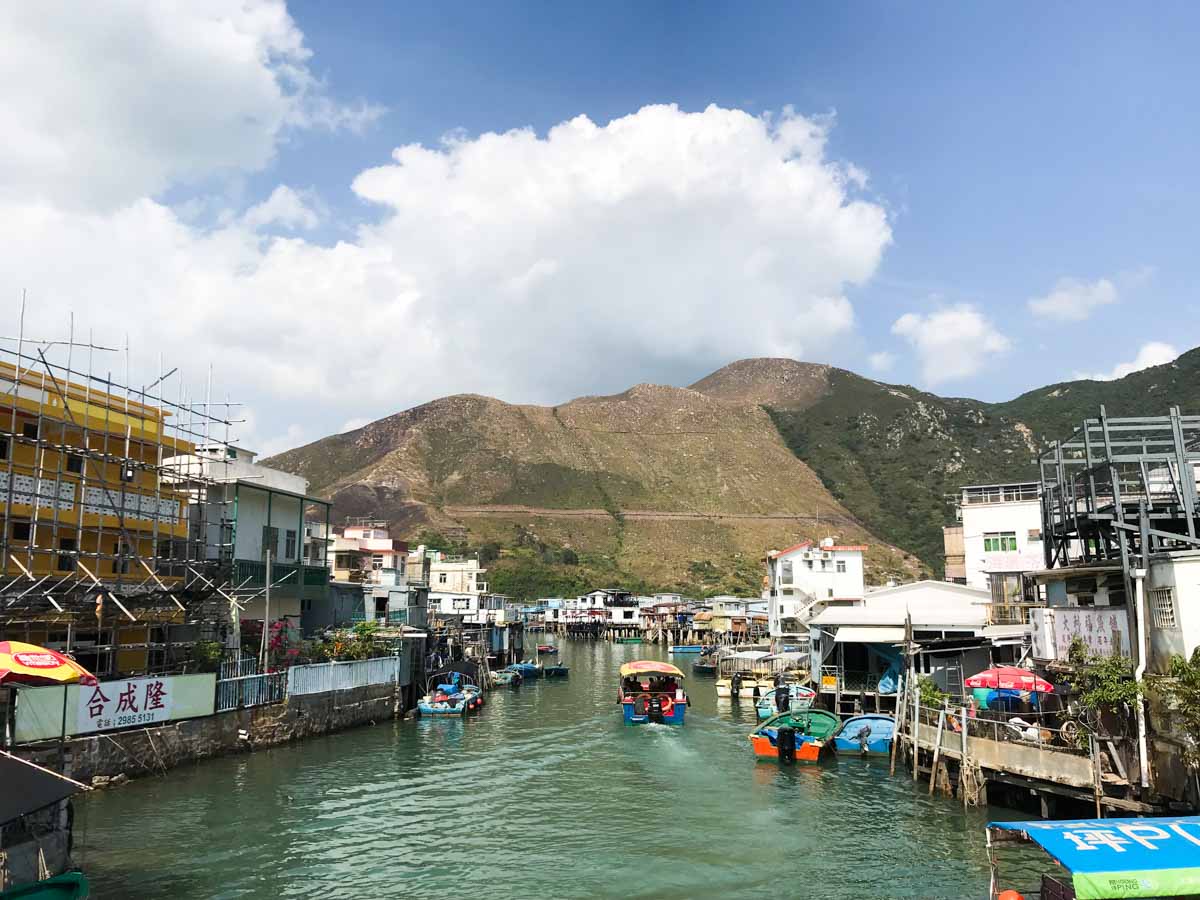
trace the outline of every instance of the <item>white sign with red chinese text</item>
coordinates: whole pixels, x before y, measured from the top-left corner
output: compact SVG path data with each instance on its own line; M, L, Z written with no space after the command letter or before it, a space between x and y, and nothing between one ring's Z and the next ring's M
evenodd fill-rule
M1053 607L1049 608L1036 608L1031 611L1031 622L1033 634L1033 658L1041 660L1067 660L1072 641L1079 638L1090 653L1102 656L1121 656L1129 658L1131 653L1129 637L1128 614L1125 607Z
M168 677L147 677L104 682L93 686L80 685L78 689L79 706L75 733L80 734L169 721L172 717L172 679Z

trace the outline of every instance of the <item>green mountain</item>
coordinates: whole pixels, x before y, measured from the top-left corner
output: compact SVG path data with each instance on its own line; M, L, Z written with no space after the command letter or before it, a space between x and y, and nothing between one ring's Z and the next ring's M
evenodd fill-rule
M1166 365L1150 368L1113 381L1080 380L1049 385L1000 404L961 398L945 398L909 386L880 383L841 369L823 368L823 390L805 382L797 391L762 391L763 403L789 447L816 472L830 492L874 533L916 555L940 573L942 565L942 528L953 509L947 500L961 485L1038 479L1036 456L1052 440L1065 437L1085 418L1098 416L1101 403L1112 416L1166 414L1172 405L1191 415L1200 412L1200 348ZM763 361L745 361L726 368L735 370L718 380L732 382L739 369L762 366Z

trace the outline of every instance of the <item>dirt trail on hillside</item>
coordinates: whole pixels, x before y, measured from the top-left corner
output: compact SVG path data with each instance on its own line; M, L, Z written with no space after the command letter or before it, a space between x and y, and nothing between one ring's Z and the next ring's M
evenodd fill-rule
M714 513L682 512L622 509L619 513L627 520L677 520L716 521L725 520L748 521L823 522L861 527L860 523L848 517L829 515ZM532 507L520 505L485 505L481 506L447 506L442 508L442 512L452 517L462 516L499 515L513 514L565 518L609 519L614 518L608 511L598 508L569 509Z

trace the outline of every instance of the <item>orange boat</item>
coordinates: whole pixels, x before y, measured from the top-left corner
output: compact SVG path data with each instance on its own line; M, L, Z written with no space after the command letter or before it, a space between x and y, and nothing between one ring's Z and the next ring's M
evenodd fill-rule
M800 761L805 762L816 762L825 754L832 751L832 737L841 725L840 719L834 714L817 709L784 712L769 718L752 731L748 737L757 757L777 759L784 762Z

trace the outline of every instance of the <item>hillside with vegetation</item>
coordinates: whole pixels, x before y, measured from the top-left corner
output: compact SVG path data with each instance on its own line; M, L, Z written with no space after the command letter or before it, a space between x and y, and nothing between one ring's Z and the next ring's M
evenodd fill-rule
M491 589L522 597L577 593L588 586L617 585L640 590L674 590L696 595L760 591L766 550L832 534L844 541L869 544L868 563L873 577L913 577L920 565L881 541L831 496L819 477L789 449L759 402L729 401L687 388L639 385L615 396L582 398L554 407L510 404L476 395L446 397L274 457L266 463L308 477L312 490L334 502L334 517L365 515L387 519L410 540L431 530L456 549L488 550Z
M942 525L949 521L954 507L945 499L964 484L1037 480L1036 457L1052 440L1067 437L1083 419L1097 416L1102 403L1111 416L1162 415L1177 405L1187 414L1200 413L1200 350L1192 350L1170 364L1146 369L1113 381L1080 380L1050 385L1001 403L987 403L964 398L945 398L904 385L883 384L840 369L828 370L826 390L816 397L807 389L765 404L785 441L819 476L831 493L872 531L942 571Z

